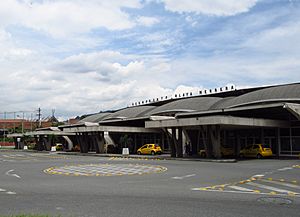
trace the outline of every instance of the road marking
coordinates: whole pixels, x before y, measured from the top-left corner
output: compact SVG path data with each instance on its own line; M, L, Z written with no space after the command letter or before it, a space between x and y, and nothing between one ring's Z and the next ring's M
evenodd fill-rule
M0 192L5 192L6 190L5 189L1 189L0 187Z
M283 168L277 170L279 171L284 171L293 169L293 167L287 167Z
M252 176L252 178L261 178L265 176L266 175L260 174Z
M5 173L6 175L15 177L20 179L21 177L19 175L15 174L11 174L11 172L15 171L13 170L14 169L10 170Z
M187 175L179 177L172 177L172 179L174 179L183 180L181 179L192 177L197 175L195 174L189 174L191 175Z
M254 192L254 190L242 187L238 186L229 186L227 187L231 188L235 190L249 192Z
M288 187L293 188L300 189L300 186L288 183L276 181L274 180L268 180L263 179L259 180L261 181L269 183L272 183Z
M59 167L52 167L44 170L45 173L52 174L62 175L79 176L110 176L131 175L138 175L154 173L160 173L164 172L168 169L167 168L160 166L151 165L127 164L109 165L111 164L91 164L87 165L78 165Z
M243 191L235 191L225 190L221 191L212 189L208 189L204 190L201 188L193 188L190 190L197 191L204 191L215 192L228 193L243 194L247 194L264 195L270 195L270 193L266 193L258 191L249 192ZM298 193L298 195L290 194L287 196L299 197L300 197ZM286 196L288 195L286 194L276 194L276 196Z
M13 195L17 194L16 193L16 192L9 191L7 192L6 193L6 194Z
M256 187L265 189L277 192L289 194L300 194L298 193L286 190L273 187L261 184L250 182L249 182L245 184L250 185Z

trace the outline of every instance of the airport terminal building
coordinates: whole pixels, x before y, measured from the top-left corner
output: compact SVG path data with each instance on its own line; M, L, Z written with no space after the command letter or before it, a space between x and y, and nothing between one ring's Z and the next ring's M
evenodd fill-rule
M191 156L197 156L200 150L204 149L209 157L218 158L222 157L222 147L228 147L234 149L234 155L237 156L242 148L250 144L269 144L275 156L297 156L300 152L300 82L291 84L279 85L236 90L234 86L200 91L196 95L192 93L184 93L176 95L172 98L164 97L132 103L129 107L115 111L93 114L83 119L77 124L61 126L57 129L41 129L31 134L34 135L46 136L51 130L60 136L67 137L65 146L69 149L79 144L81 152L94 151L98 153L107 152L107 145L113 145L117 151L124 147L128 147L131 153L135 153L138 148L147 143L155 143L160 145L165 152L169 152L174 157L183 157L187 156L186 149L188 145Z

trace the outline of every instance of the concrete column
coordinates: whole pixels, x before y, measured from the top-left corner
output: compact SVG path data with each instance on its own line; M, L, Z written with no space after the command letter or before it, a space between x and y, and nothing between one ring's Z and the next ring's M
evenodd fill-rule
M105 142L103 133L99 132L100 133L95 133L94 137L95 139L95 145L96 153L104 153L104 146Z
M277 128L276 134L277 144L277 150L276 157L279 158L280 157L281 147L280 131L280 128Z
M213 152L215 157L219 159L220 157L221 159L221 151L220 136L221 138L220 131L220 126L218 125L214 126L211 126L210 129L210 137L212 144Z
M241 147L240 136L239 132L235 132L235 138L236 142L234 151L235 151L235 157L238 158L239 156L240 151Z
M171 142L170 141L171 153L171 157L176 157L176 142L177 144L176 139L176 129L174 128L172 128L172 139L170 140Z
M177 156L178 158L182 158L183 156L183 131L181 127L179 127L178 130L178 135L177 150Z
M89 145L88 145L86 137L87 137L86 133L80 133L79 137L80 143L80 147L81 153L88 153L89 147Z

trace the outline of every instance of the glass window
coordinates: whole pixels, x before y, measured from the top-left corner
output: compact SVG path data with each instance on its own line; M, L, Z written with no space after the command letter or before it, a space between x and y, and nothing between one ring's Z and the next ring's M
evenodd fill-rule
M300 128L292 128L292 136L300 136Z
M295 151L300 151L300 138L292 138L292 150Z
M281 150L284 151L291 151L290 140L289 138L281 138Z
M280 131L280 136L289 136L290 135L290 131L289 130L291 129L287 128L281 128Z
M264 136L276 136L276 132L275 129L265 129L264 132Z

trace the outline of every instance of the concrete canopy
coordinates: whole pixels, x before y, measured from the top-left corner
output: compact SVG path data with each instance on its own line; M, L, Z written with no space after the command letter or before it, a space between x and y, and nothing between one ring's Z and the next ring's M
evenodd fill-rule
M290 125L289 121L276 120L257 118L247 118L228 116L217 115L215 116L201 117L189 118L185 118L172 120L156 121L147 121L145 124L146 128L159 128L182 127L201 126L212 125L221 125L232 126L259 127L289 127Z

